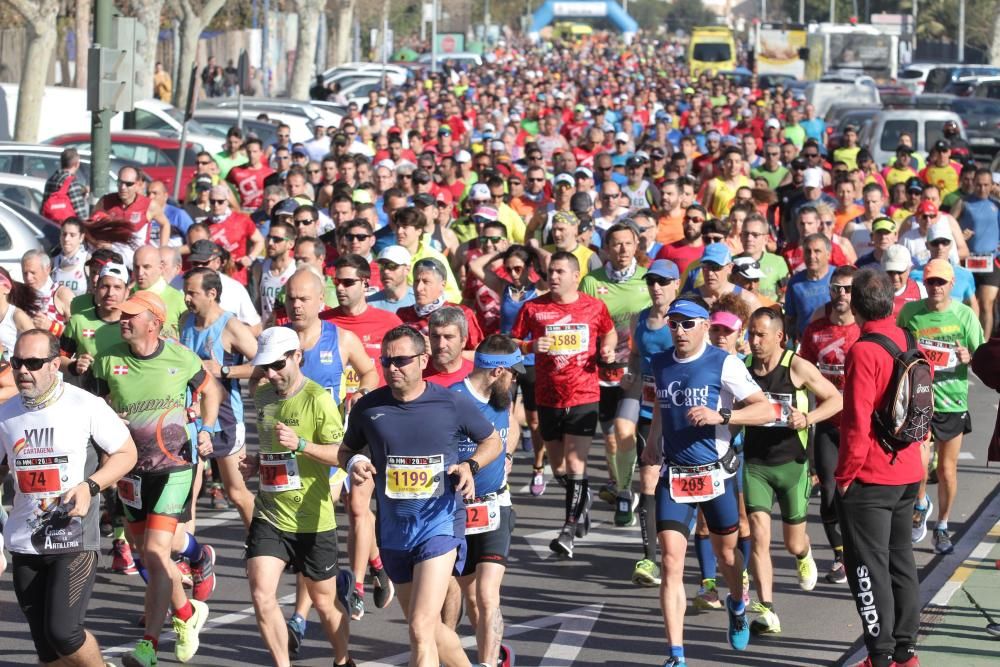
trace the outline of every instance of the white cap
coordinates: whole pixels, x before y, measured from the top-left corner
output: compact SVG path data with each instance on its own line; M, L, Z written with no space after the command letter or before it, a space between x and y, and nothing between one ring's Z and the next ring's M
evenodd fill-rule
M822 168L816 167L805 169L804 176L804 182L803 184L805 188L823 188L823 178L824 172Z
M270 364L281 359L289 352L299 349L300 343L298 336L293 329L282 326L267 328L258 339L258 350L251 363L254 366L261 366Z
M759 261L750 256L733 257L733 271L745 278L749 280L761 280L765 275L761 269Z
M623 131L620 131L615 134L614 140L617 144L617 142L629 142L630 138L629 134Z
M940 220L929 227L926 238L928 242L944 239L954 242L954 239L950 225L949 220Z
M397 165L393 160L388 158L385 158L376 163L374 168L376 169L384 167L391 171L395 170Z
M495 140L490 143L491 151L496 152L506 152L507 149L505 144L503 141Z
M769 127L777 129L780 129L781 125L778 119L772 117L767 120L764 127Z
M495 127L492 123L486 123L484 126L483 131L486 132L495 132L496 128Z
M398 245L390 245L381 250L377 256L376 261L378 262L385 260L398 265L410 265L412 261L412 257L408 250L402 246Z
M553 183L554 185L562 183L565 183L571 186L575 186L576 184L574 176L568 173L563 172L555 176Z
M887 272L909 272L912 268L912 260L911 255L906 247L897 244L889 247L883 254L881 261L882 268Z
M476 183L471 187L468 197L470 200L477 201L488 201L492 200L492 196L488 186L484 183Z
M460 150L455 157L455 162L460 163L464 163L471 162L472 157L470 153L466 150Z
M129 273L127 268L124 264L109 262L102 267L99 274L99 279L109 275L110 275L121 280L127 284L129 281Z

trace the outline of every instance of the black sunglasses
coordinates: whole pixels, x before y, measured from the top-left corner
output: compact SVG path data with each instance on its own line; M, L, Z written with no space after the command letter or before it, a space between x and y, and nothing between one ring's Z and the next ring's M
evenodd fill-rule
M367 234L354 234L348 233L343 235L343 238L349 241L356 242L360 242L369 239L373 235Z
M504 236L480 236L478 241L482 244L489 242L496 244L504 240Z
M287 352L283 358L263 366L264 369L267 370L280 371L284 369L288 362L289 358L295 352Z
M118 181L119 185L123 185L126 187L132 187L135 185L136 181L130 181L120 180Z
M302 219L294 220L294 224L297 226L301 226L313 224L318 220L310 218L308 219Z
M14 356L10 358L10 365L15 370L19 370L23 367L25 367L30 371L37 371L41 369L43 365L55 359L57 357L37 358L22 358Z
M288 238L281 236L268 235L267 240L275 244L284 242L289 240Z
M210 199L211 204L222 204L226 203L227 199Z
M352 287L360 282L364 282L363 279L357 278L334 278L333 281L335 285L339 286Z
M647 284L647 286L651 284L655 284L659 286L667 286L674 282L674 279L664 277L660 276L647 274L645 277L645 281Z
M383 368L388 368L393 365L397 368L402 368L411 364L417 357L422 356L419 352L418 354L393 356L380 356L380 362Z
M852 285L846 285L830 284L830 291L834 293L842 292L846 294L851 294L852 290Z

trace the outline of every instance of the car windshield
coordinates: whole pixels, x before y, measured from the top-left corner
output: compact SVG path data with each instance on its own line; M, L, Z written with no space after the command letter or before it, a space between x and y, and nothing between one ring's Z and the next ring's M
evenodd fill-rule
M694 45L692 57L694 60L704 62L725 62L732 58L730 46L725 43L699 43Z
M212 134L196 120L192 118L187 125L188 132L196 134ZM165 111L168 115L179 123L183 123L184 119L183 113L175 107L170 107L165 109Z

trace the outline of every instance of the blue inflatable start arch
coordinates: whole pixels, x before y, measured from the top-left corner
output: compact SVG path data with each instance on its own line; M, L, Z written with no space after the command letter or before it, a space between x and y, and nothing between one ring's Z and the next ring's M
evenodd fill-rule
M622 33L626 41L631 41L638 29L638 23L614 0L546 0L532 16L529 35L532 40L537 40L542 29L556 20L589 19L606 19L615 25Z

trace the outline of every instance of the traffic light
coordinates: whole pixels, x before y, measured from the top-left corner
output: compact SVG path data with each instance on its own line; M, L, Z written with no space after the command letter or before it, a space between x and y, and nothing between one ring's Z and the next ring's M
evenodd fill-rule
M91 46L88 53L88 66L90 74L88 78L88 110L93 111L109 110L116 112L130 111L134 108L135 88L136 18L115 16L112 20L112 44Z

